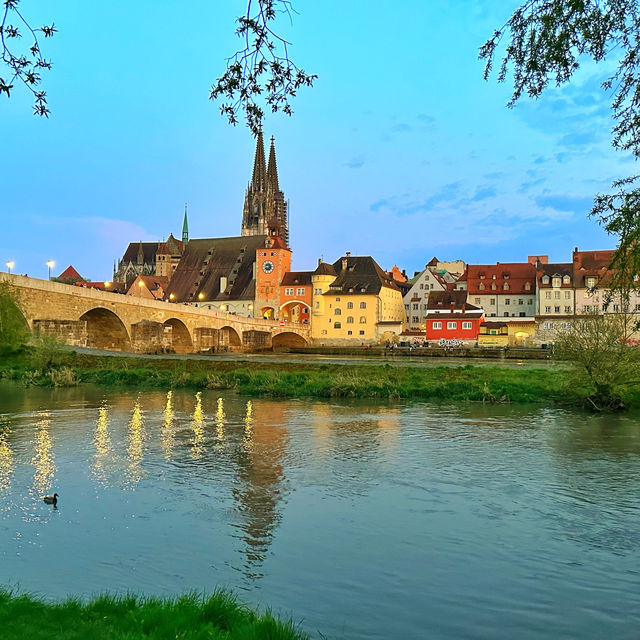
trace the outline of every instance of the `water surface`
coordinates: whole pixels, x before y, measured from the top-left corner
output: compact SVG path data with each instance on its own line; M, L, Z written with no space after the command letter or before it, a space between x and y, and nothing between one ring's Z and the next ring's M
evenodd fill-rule
M126 393L88 387L61 390L27 389L4 382L0 386L0 583L53 598L131 590L162 596L226 586L237 590L245 601L294 617L313 637L369 639L396 638L639 638L640 630L640 421L633 415L605 417L534 407L307 401L254 399L216 392ZM60 493L57 511L42 502L41 495Z

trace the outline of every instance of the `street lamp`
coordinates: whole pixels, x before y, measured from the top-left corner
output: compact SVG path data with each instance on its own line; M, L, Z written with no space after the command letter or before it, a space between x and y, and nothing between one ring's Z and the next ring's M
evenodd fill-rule
M6 266L9 274L11 273L11 269L15 266L15 262L12 260L6 262Z
M203 300L205 296L203 292L200 292L198 296L198 298L201 302Z
M55 262L52 260L50 260L46 262L46 266L48 267L48 278L50 281L51 277L51 269L55 266Z

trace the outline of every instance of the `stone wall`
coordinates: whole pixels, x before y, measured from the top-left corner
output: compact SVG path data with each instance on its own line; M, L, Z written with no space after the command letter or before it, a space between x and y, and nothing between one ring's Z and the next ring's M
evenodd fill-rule
M68 345L73 346L86 347L88 339L87 322L80 320L64 320L49 319L45 320L33 320L33 331L36 336L53 336L58 340Z

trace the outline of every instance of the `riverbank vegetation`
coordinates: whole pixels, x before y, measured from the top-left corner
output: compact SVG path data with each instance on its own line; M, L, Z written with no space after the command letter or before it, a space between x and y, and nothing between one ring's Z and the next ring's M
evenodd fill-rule
M90 638L94 640L172 640L179 638L186 640L307 640L308 636L297 629L292 622L276 620L269 612L260 615L243 605L230 593L219 591L206 598L195 595L188 595L173 599L143 598L129 595L123 597L101 596L85 604L76 599L70 599L60 603L48 604L27 595L14 595L0 589L0 634L3 640L54 640L58 639L75 640Z
M27 347L20 352L4 357L0 362L0 376L20 381L28 385L65 386L82 383L90 383L106 386L145 389L167 389L178 388L230 390L253 396L285 397L406 399L503 403L589 404L586 399L594 392L588 380L566 369L557 370L492 366L443 366L425 367L382 364L325 364L317 362L284 363L265 360L248 362L234 359L223 360L152 358L85 354L47 344ZM625 388L620 396L625 406L640 406L640 392Z

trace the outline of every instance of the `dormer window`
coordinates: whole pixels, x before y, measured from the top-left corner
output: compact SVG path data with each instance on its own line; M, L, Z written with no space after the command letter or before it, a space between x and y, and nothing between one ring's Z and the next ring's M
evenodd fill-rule
M524 288L526 291L530 291L531 289L531 284L528 282L526 282L524 286Z
M586 287L590 289L594 288L596 286L597 280L595 277L587 277L586 280Z
M544 275L542 278L542 283L545 284L549 284L550 280L550 279L548 275Z
M495 281L496 277L496 274L493 274L492 276L492 280L493 278Z
M505 282L503 285L503 290L509 290L509 284Z
M482 283L480 283L478 287L479 290L483 290L485 289L485 285Z
M554 276L552 283L552 285L555 289L555 287L560 287L561 285L561 278L558 276Z
M564 275L562 279L563 284L570 284L570 276L568 275Z
M510 278L509 273L505 273L504 272L503 277L505 280L509 278L509 276Z
M484 278L485 280L485 275L486 274L483 273L479 274L479 279L483 280Z
M492 283L491 288L492 290L496 290L497 288L496 284L494 283Z

